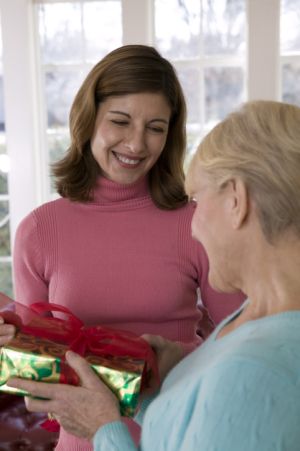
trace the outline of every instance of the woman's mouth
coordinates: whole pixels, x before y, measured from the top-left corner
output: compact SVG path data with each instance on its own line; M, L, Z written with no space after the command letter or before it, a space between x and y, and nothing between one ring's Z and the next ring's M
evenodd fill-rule
M130 158L126 156L120 154L114 151L112 153L119 162L127 166L134 167L138 165L142 160L141 158Z

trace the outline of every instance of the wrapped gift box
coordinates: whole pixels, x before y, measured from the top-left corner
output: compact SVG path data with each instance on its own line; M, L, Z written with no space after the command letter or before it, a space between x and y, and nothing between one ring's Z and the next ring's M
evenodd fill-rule
M0 391L22 395L27 393L7 386L6 383L9 378L14 376L38 381L79 385L78 377L65 361L65 352L70 349L84 356L102 380L115 394L119 400L121 415L130 417L135 414L141 389L146 385L152 371L157 378L157 370L154 353L146 341L131 333L98 326L86 327L68 310L54 304L34 303L29 310L22 306L17 309L18 314L8 313L7 317L1 313L6 322L10 322L16 325L18 329L16 336L5 346L0 349ZM64 320L60 318L38 316L43 310L64 312L68 315L68 319Z

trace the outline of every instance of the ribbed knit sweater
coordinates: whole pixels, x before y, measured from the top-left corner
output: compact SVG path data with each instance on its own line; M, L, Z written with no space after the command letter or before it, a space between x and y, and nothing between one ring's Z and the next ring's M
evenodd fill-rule
M189 204L176 210L168 211L157 208L150 197L146 178L130 185L119 185L100 176L94 191L93 201L85 203L74 202L61 198L42 205L28 215L20 224L17 231L14 250L14 268L16 300L27 305L37 301L53 302L67 307L87 325L100 324L134 332L138 334L148 333L161 335L169 339L180 341L190 350L201 341L196 332L203 315L197 306L197 288L200 287L202 302L207 308L213 321L217 323L241 304L243 295L223 295L215 292L208 284L208 262L203 247L192 238L190 229L193 207ZM72 451L93 449L87 443L61 431L58 450Z

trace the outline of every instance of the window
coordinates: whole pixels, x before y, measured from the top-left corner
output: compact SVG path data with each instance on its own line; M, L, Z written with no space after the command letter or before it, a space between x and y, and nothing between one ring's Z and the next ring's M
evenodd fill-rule
M36 17L38 25L39 49L41 66L42 108L45 118L45 128L44 147L46 151L45 163L49 166L49 164L61 158L69 143L68 121L69 111L75 95L84 78L93 65L111 50L122 45L122 13L120 0L73 0L65 1L41 0L36 2Z
M149 39L166 58L170 59L176 68L186 96L188 108L188 150L193 151L201 136L245 99L245 31L246 13L245 0L218 0L218 3L207 0L154 0L152 4L153 8L148 10L153 16L147 19L154 23L154 31ZM42 75L42 82L44 102L46 106L45 124L46 134L44 146L47 150L46 165L61 157L69 142L68 127L68 115L72 100L84 77L93 65L112 49L122 45L124 38L122 31L122 7L126 5L120 0L90 0L72 1L38 0L36 6ZM172 21L165 21L171 9Z
M186 96L188 109L188 146L191 152L198 143L199 137L204 134L245 99L246 25L246 5L245 0L220 0L216 1L202 0L155 0L155 44L164 56L172 61L176 68ZM165 21L172 10L172 21Z
M8 179L9 163L6 146L5 135L4 99L2 60L2 42L0 38L0 290L10 296L12 296L12 285L11 262L10 228L9 202L8 183Z
M299 82L300 76L300 7L299 0L281 0L281 37L280 41L281 47L281 67L282 89L282 100L291 103L296 104L300 106L300 86Z

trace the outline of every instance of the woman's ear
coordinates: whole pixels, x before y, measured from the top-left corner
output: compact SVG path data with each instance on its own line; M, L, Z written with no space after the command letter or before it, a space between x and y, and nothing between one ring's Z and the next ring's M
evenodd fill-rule
M233 178L227 182L228 196L229 194L230 202L229 201L230 210L231 222L234 229L240 228L244 223L248 216L249 210L249 197L247 188L243 180L239 178Z

